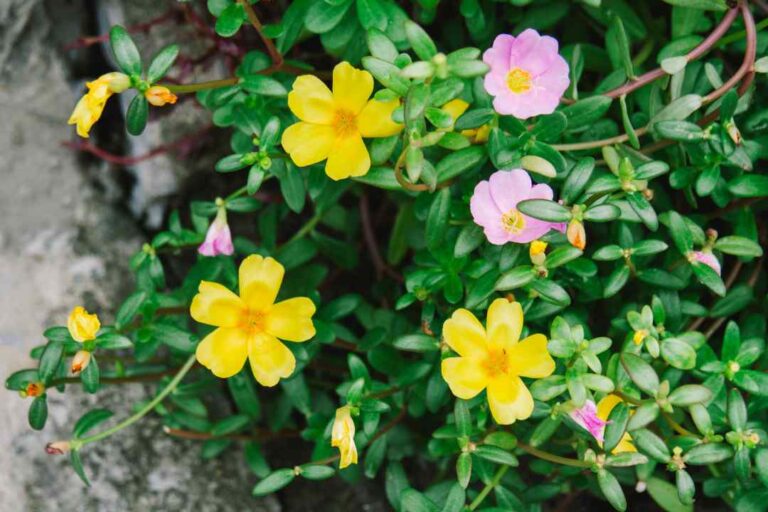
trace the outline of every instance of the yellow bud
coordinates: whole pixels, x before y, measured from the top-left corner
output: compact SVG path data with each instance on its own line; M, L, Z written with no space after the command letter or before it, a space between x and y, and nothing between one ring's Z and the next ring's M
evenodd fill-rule
M346 405L337 409L332 429L332 433L331 446L339 448L340 454L340 470L352 464L356 464L358 459L356 446L354 441L355 429L355 425L350 413L350 406Z
M67 326L70 334L73 339L79 342L89 341L95 339L100 326L100 322L96 314L90 314L81 306L76 306L69 315Z
M642 329L635 332L633 336L633 341L636 345L640 345L648 334L648 330Z
M569 222L566 233L568 241L575 247L581 250L584 250L586 246L586 232L583 223L574 219Z
M531 243L529 250L529 255L532 262L536 265L542 265L545 260L545 253L548 243L536 240Z
M91 357L90 351L80 350L75 355L72 361L71 368L71 372L76 375L85 369L88 365L90 361Z
M172 93L167 87L159 86L151 86L144 94L148 102L154 106L162 106L169 103L171 104L175 104L177 100L177 96Z

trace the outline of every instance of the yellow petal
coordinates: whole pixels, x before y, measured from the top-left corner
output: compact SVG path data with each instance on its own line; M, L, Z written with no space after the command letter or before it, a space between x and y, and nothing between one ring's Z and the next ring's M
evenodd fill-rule
M316 310L314 303L307 297L298 297L279 302L270 309L266 319L265 332L280 339L295 342L303 342L315 336L315 328L312 321L312 316Z
M274 259L270 257L265 258L259 255L251 255L246 258L239 267L239 284L240 296L247 306L255 310L264 310L273 304L280 288L284 274L284 267Z
M346 110L356 115L362 111L373 90L373 77L368 71L356 69L347 62L341 62L334 67L333 74L333 99L336 107Z
M299 122L288 127L283 133L281 141L283 147L297 166L305 167L327 159L335 141L335 132L331 126Z
M517 420L524 420L531 416L534 406L533 399L530 393L520 378L501 375L492 380L489 384L487 392L490 409L494 419L498 424L505 425L513 423Z
M100 325L99 317L95 314L89 314L82 306L78 306L73 309L68 318L67 326L70 335L75 341L80 342L90 341L96 338Z
M608 417L613 409L616 405L622 402L621 398L614 394L609 394L600 400L597 405L597 417L604 421L607 421Z
M517 344L508 349L508 353L510 373L519 376L531 378L543 378L553 374L555 367L555 363L549 354L547 348L547 340L545 336L541 334L534 334L524 339Z
M612 450L612 454L616 454L626 452L637 452L636 448L632 441L632 438L630 434L625 432L617 446Z
M367 149L362 139L358 133L350 136L337 139L333 148L329 154L325 169L326 174L335 181L353 176L361 176L366 174L370 168L370 157Z
M357 117L357 126L362 136L368 138L383 137L387 137L398 134L403 128L402 124L394 122L391 117L393 112L400 104L398 100L382 101L371 99L366 105Z
M248 352L251 369L256 380L262 385L268 387L275 386L281 378L287 378L292 374L295 368L295 358L291 351L282 343L272 336L265 333L261 333L254 336L248 343Z
M194 297L190 308L190 314L197 322L220 327L235 327L241 322L245 309L245 304L237 295L219 283L205 281L201 281L198 289L199 293Z
M465 309L458 309L452 314L451 318L445 321L443 325L443 337L446 343L456 352L462 356L466 356L481 357L486 354L486 335L485 330L477 318L469 311Z
M215 376L222 378L227 378L236 374L243 368L247 356L248 336L247 332L238 328L218 328L203 339L196 348L196 358L198 362L212 371Z
M90 130L100 117L106 104L106 99L102 101L94 101L93 97L89 92L79 100L67 123L76 125L78 135L84 138L88 138Z
M343 469L347 467L352 464L357 464L358 460L358 455L357 451L356 446L353 439L350 441L342 443L339 447L340 451L340 459L339 468Z
M466 101L456 98L443 105L441 109L452 117L454 123L467 109L469 105ZM450 129L454 128L452 125Z
M499 349L508 349L518 342L523 325L523 314L521 306L518 302L510 302L505 299L495 299L487 311L487 328L489 344Z
M313 75L301 75L293 83L292 91L288 95L288 105L290 109L300 120L313 123L322 124L330 124L334 116L334 101L332 93L322 81Z
M441 370L443 378L449 386L453 394L459 398L466 399L470 399L477 395L487 386L488 382L481 365L480 360L467 357L451 357L443 360L441 364Z

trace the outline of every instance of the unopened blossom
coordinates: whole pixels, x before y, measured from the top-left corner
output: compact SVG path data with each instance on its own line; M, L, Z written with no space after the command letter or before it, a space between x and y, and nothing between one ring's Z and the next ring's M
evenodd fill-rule
M546 184L533 185L529 174L521 169L496 171L489 179L479 182L476 186L470 202L470 208L475 223L484 228L484 232L489 242L495 245L502 245L509 242L520 243L529 243L541 237L551 229L557 229L560 225L526 216L517 210L517 204L521 201L529 199L543 199L552 200L554 191Z
M198 253L205 256L232 255L234 251L231 232L227 222L226 210L223 206L218 209L216 217L209 227L204 241L198 248Z
M721 265L718 259L712 252L708 251L694 251L690 253L690 258L692 262L698 262L704 264L708 266L714 270L720 277L721 273Z
M76 125L78 135L84 138L88 138L92 126L98 121L102 114L108 99L115 93L119 93L124 91L130 87L130 79L127 75L117 72L113 72L102 75L94 81L86 83L88 91L78 102L67 123Z
M273 258L251 255L244 260L239 268L239 296L221 284L207 281L200 281L199 292L193 299L190 309L191 317L198 322L218 327L200 342L196 351L197 361L221 378L228 378L238 373L248 358L254 377L261 385L271 387L276 385L280 379L289 377L294 372L296 360L293 354L280 340L295 342L305 342L316 334L312 318L316 308L312 301L305 297L292 298L275 303L284 275L284 267Z
M73 358L70 369L73 374L78 374L86 368L90 362L91 358L91 353L86 350L79 350Z
M30 382L26 387L23 394L27 397L32 397L32 398L40 396L45 392L45 385L41 382Z
M570 413L570 417L579 425L586 430L601 444L604 440L604 430L607 422L597 416L597 407L594 401L587 400L582 407L575 409Z
M566 236L569 242L575 247L583 251L586 246L586 232L583 223L573 218L568 224L566 230Z
M401 132L403 125L392 121L391 114L400 105L397 99L385 101L370 99L374 84L372 75L367 71L356 69L347 62L342 62L333 69L333 92L318 78L312 75L301 75L296 79L288 96L288 107L300 121L288 127L282 134L282 146L297 166L304 167L326 160L325 173L334 180L366 175L371 166L370 156L362 138L388 137Z
M547 243L539 240L536 240L531 243L529 250L529 255L531 262L537 265L542 265L546 258L545 252L548 245Z
M614 394L609 394L599 401L597 405L597 415L600 420L607 422L611 412L615 406L622 402L622 399L618 396ZM631 435L627 432L625 432L620 441L612 451L613 454L625 452L636 452L637 450L632 441ZM602 441L599 442L602 446Z
M156 106L163 106L167 104L176 104L178 97L170 91L167 87L161 86L151 86L144 92L144 96L151 105Z
M636 330L633 334L633 343L636 345L640 345L645 339L649 334L648 330L644 329Z
M89 314L82 306L78 306L73 309L68 318L67 326L70 336L76 341L81 343L94 340L100 327L100 322L96 314Z
M447 130L449 131L453 130L453 126L459 117L465 113L469 106L469 103L459 98L457 98L448 102L441 107L442 110L450 115L453 121L452 126ZM473 144L482 143L488 141L490 130L490 126L486 124L477 128L462 130L460 133L469 139Z
M46 444L45 450L48 455L62 455L69 452L71 449L71 444L67 441L57 441Z
M358 456L356 446L354 441L355 431L355 425L351 415L350 406L346 405L337 409L335 415L335 419L332 428L332 432L331 445L338 448L340 453L340 469L345 468L351 464L357 464L358 460Z
M541 36L536 30L527 29L516 37L508 34L501 34L496 37L492 46L483 53L483 61L491 67L484 80L484 86L487 92L494 97L493 106L500 114L511 115L520 119L526 119L534 116L550 114L555 111L570 82L568 64L558 52L559 47L557 39L547 36Z
M491 413L496 423L505 425L529 418L533 411L534 405L532 396L521 377L534 378L543 378L552 374L556 366L547 349L547 338L541 334L533 334L519 341L523 326L523 312L520 303L497 298L488 308L485 328L471 312L465 309L457 309L443 325L443 337L446 343L459 356L443 359L441 366L441 372L452 393L459 398L468 400L486 390Z

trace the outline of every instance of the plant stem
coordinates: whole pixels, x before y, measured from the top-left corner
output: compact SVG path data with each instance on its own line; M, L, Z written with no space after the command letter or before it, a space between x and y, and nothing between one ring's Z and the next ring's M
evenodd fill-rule
M101 440L133 424L145 416L150 412L167 396L177 387L195 363L196 358L193 353L187 360L175 376L161 392L140 410L125 420L110 428L96 434L83 438L70 440L70 444L73 450L77 450L84 445Z
M263 27L256 13L253 8L247 0L237 0L242 6L249 21L256 31L263 42L272 61L272 69L278 69L282 67L283 63L283 57L274 44L271 38L268 37L264 34Z
M577 467L587 468L591 466L591 463L581 460L564 457L540 450L530 445L518 441L516 446L529 454L541 459L558 464Z
M498 468L491 481L486 484L485 486L477 496L471 503L468 510L475 510L483 501L487 496L499 483L508 470L510 466L506 465L503 465Z
M319 209L314 215L314 216L309 219L306 224L299 229L283 246L290 244L290 243L302 238L314 230L314 229L321 219L323 214Z
M240 81L240 77L230 77L232 78L221 79L195 83L187 84L161 84L169 89L171 92L180 94L189 93L210 89L214 89L238 84Z

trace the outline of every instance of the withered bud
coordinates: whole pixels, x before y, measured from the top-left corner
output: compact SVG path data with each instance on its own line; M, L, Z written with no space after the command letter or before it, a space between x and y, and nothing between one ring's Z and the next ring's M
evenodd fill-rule
M55 441L57 442L48 443L45 448L46 453L49 455L62 455L69 452L71 448L69 442L65 441Z
M33 382L28 384L25 391L27 397L37 397L43 394L45 390L45 385L41 382Z
M71 368L71 372L76 375L78 374L86 368L90 362L91 356L90 352L83 350L79 350L75 355L72 361Z
M586 246L586 234L584 226L582 222L574 219L569 222L566 232L567 239L573 246L581 250L584 250Z

